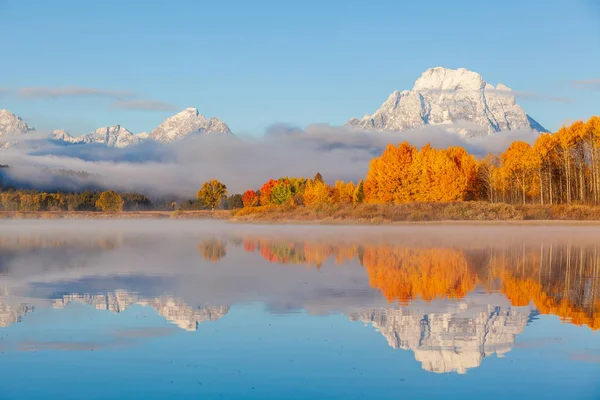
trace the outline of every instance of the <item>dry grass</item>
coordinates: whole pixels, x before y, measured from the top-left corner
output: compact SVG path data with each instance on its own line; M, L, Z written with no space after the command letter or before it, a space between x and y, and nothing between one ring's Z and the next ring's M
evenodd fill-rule
M551 206L547 205L522 205L514 207L522 214L524 220L577 220L581 221L586 220L590 221L595 220L600 220L600 207L596 206L576 205L555 205Z
M530 220L546 221L550 220L563 221L600 221L600 207L577 205L568 206L492 204L485 202L450 202L448 203L411 203L395 205L389 204L362 204L358 205L330 204L313 207L293 206L289 205L246 208L233 211L218 210L184 211L146 211L111 213L77 211L63 212L0 212L0 219L215 219L248 222L275 223L337 223L360 224L384 224L406 222L449 221L517 221Z
M213 211L207 210L199 210L197 211L135 211L129 212L109 213L86 211L60 211L52 212L48 211L34 212L28 212L4 211L0 212L0 219L227 219L231 216L231 212L222 210Z
M273 222L277 223L286 222L300 223L305 222L339 223L379 224L401 222L438 221L509 221L532 220L600 220L600 207L584 206L557 206L492 204L485 202L451 202L449 203L411 203L395 205L389 204L371 204L349 205L338 204L313 207L297 207L291 206L273 207L260 207L238 210L233 216L234 220L242 221Z

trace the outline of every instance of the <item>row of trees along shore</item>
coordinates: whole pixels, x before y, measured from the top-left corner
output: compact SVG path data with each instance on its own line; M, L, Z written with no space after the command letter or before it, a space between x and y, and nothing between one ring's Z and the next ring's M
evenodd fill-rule
M311 206L323 204L393 203L469 201L469 200L516 204L579 204L596 205L600 203L600 117L593 117L586 122L578 121L555 132L540 134L532 145L523 141L515 141L500 155L489 154L480 160L460 146L437 150L428 144L419 149L406 142L388 145L381 155L371 161L365 178L356 183L337 181L332 185L326 183L319 172L311 179L300 177L285 177L267 180L259 189L248 189L242 194L228 195L227 186L216 180L206 181L198 192L195 200L189 200L163 207L167 209L177 208L182 210L205 209L230 209L280 205ZM101 192L87 192L70 194L6 191L0 194L0 207L4 210L74 210L105 209L97 202ZM149 198L139 194L118 194L125 209L152 209Z
M103 211L107 212L136 211L150 210L153 206L149 198L143 195L135 193L119 193L110 190L102 192L96 191L84 191L80 193L74 193L56 192L50 193L31 190L20 190L9 189L0 192L0 211L21 211L25 212L48 211Z
M579 121L554 133L541 133L532 145L523 141L515 141L500 155L489 154L482 159L477 159L462 147L450 147L446 149L436 149L428 144L419 149L406 142L397 145L389 144L380 156L372 160L365 179L355 183L338 181L332 186L325 183L319 173L312 179L283 177L277 180L269 180L258 190L249 189L242 196L244 207L287 204L310 205L329 203L393 203L467 201L472 200L518 204L585 204L596 205L600 203L600 117L593 117L586 122Z

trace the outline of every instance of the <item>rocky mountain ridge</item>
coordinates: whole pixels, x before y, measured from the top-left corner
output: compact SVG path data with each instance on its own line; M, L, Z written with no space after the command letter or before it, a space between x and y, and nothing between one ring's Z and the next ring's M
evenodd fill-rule
M496 87L484 81L480 74L461 68L455 70L442 67L435 67L425 71L415 82L412 90L394 91L375 113L365 116L361 119L351 118L345 125L365 130L402 131L421 128L432 125L443 125L467 137L482 136L504 131L530 129L540 132L548 131L532 118L516 103L515 94L511 89L500 83Z
M52 300L52 307L57 308L65 308L68 304L76 302L90 305L99 310L105 310L117 313L122 312L134 304L152 307L160 315L170 322L187 331L195 331L200 323L207 321L214 321L224 316L229 310L229 306L203 306L194 308L179 299L168 296L162 296L154 298L146 298L121 290L113 292L98 294L71 294ZM27 304L10 305L0 302L0 327L6 327L21 320L25 314L34 311L35 307Z
M432 126L441 126L448 130L470 137L489 135L504 131L524 130L547 131L516 103L516 93L506 86L500 83L495 86L485 81L479 73L462 68L454 69L435 67L427 70L416 80L411 90L394 91L373 115L365 115L362 119L352 118L344 125L355 128L370 131L404 131ZM195 108L187 108L168 118L150 132L135 134L120 125L99 128L92 132L81 136L74 136L63 130L53 131L50 137L56 142L68 145L91 144L101 144L111 147L126 147L150 140L162 143L169 143L180 140L191 135L233 135L226 123L214 117L208 118L204 116ZM19 117L6 110L0 110L0 148L13 146L21 137L34 129Z
M161 142L172 142L181 139L190 134L203 134L218 133L227 135L231 135L232 133L228 126L223 122L215 118L206 118L195 108L187 108L181 112L167 119L155 129L149 133L148 138Z
M163 143L168 143L180 140L190 135L223 135L232 136L233 134L226 123L216 118L206 118L195 108L188 108L173 116L168 118L150 133L144 132L135 134L120 125L116 125L99 128L90 133L75 137L65 130L53 130L48 138L64 145L101 144L110 147L122 148L141 143L147 140L152 140ZM36 130L24 122L21 118L7 110L0 110L0 148L7 148L13 146L22 140L23 135Z

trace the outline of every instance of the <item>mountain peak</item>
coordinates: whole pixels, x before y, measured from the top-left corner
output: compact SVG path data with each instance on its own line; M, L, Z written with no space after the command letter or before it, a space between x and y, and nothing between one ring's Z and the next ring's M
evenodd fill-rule
M460 68L455 70L442 67L434 67L426 70L416 81L412 90L418 91L427 90L479 90L484 87L485 83L480 74L463 68Z
M99 128L94 131L95 132L104 133L115 132L119 132L121 131L131 133L130 131L118 124Z
M35 129L24 122L20 117L9 111L5 109L0 109L0 136L5 135L17 135L26 134L27 132L35 130Z
M109 147L115 147L120 148L139 143L141 139L125 128L118 124L116 125L98 128L92 132L78 137L74 137L63 131L54 131L52 135L53 139L58 140L72 144L103 144Z
M199 112L197 108L193 108L194 107L190 108L186 108L177 115L182 114L199 115Z
M206 118L195 108L190 107L183 110L167 119L150 133L144 132L135 134L119 124L97 128L90 133L79 136L74 136L63 130L54 130L49 134L48 139L67 144L103 144L109 147L125 147L139 143L148 139L152 139L161 142L170 142L181 139L191 134L210 135L214 134L225 135L233 135L227 124L215 117ZM0 135L20 135L35 129L30 127L19 117L7 110L3 109L0 112ZM18 141L12 137L10 141L0 141L0 148L10 147Z
M66 130L61 129L59 130L53 130L50 135L50 139L72 143L75 138L66 131Z
M171 142L182 139L188 135L197 133L202 134L211 134L215 133L228 135L232 134L228 126L223 122L214 117L208 119L198 112L198 108L187 108L182 111L168 118L160 125L149 134L149 138L161 142Z
M517 103L511 89L500 83L496 88L483 80L479 73L462 68L454 69L435 67L427 70L416 80L412 90L394 91L376 112L371 115L366 115L361 121L353 117L345 124L368 130L402 131L421 128L428 125L452 125L466 121L470 127L468 129L462 128L458 131L467 136L480 136L507 130L530 129L541 131L546 131L543 127L529 116L525 112Z

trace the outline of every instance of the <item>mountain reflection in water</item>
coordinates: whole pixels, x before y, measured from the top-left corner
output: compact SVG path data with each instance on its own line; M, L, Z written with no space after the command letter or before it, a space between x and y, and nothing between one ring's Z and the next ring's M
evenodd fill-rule
M64 222L63 231L42 226L59 222L15 223L9 235L6 229L0 234L0 327L10 327L41 307L65 308L74 302L87 304L96 309L120 313L132 306L150 307L168 321L186 331L196 331L202 323L226 318L232 306L260 302L273 314L305 313L317 315L343 314L350 320L374 327L393 349L411 350L424 370L439 373L454 372L463 373L482 364L484 358L494 354L501 357L515 347L515 339L542 315L555 315L565 323L594 331L600 327L600 229L593 227L410 226L389 228L328 227L270 227L220 224L167 222L130 227L116 222L101 224Z

